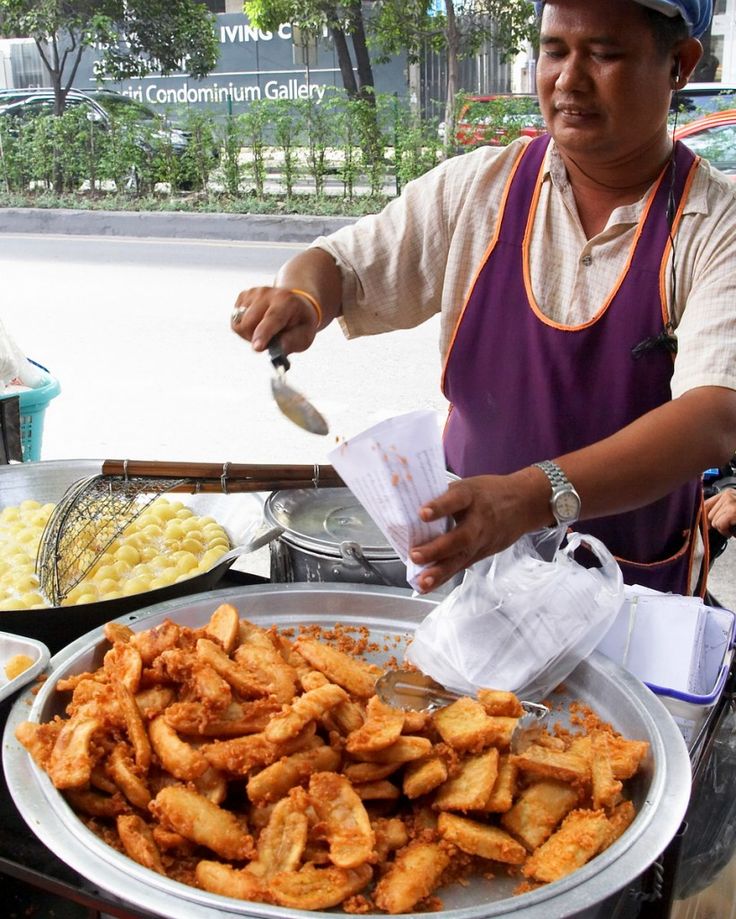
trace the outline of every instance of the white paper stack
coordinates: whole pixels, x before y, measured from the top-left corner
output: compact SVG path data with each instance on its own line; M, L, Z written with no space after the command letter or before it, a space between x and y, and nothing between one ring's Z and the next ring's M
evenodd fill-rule
M707 691L705 672L705 641L708 609L700 598L658 593L642 587L626 587L626 600L614 623L597 648L650 686L691 694L702 694Z

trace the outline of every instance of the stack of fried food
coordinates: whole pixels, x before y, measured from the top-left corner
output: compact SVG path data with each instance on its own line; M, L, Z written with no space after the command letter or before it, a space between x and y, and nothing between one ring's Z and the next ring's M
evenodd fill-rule
M170 621L138 634L113 622L105 630L111 646L100 669L58 680L57 691L72 694L65 714L45 724L22 722L15 734L88 826L108 843L151 870L216 894L310 911L342 905L349 912L385 911L392 914L442 907L435 893L442 885L478 874L517 873L522 889L561 878L584 864L617 839L635 816L622 784L636 773L649 748L645 741L627 740L593 717L580 718L580 730L539 731L524 751L510 753L511 738L523 707L512 693L488 690L432 713L391 709L374 694L381 669L311 629L294 633L255 626L230 605L220 605L202 628L187 628Z

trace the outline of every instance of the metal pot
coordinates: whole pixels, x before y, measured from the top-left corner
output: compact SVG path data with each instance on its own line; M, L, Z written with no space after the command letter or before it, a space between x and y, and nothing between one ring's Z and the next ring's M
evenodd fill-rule
M0 610L0 630L26 636L44 642L54 653L99 625L130 611L179 596L189 595L211 589L219 583L235 560L231 556L207 572L168 586L134 595L74 606L27 610ZM35 500L41 503L58 502L70 486L80 479L100 473L103 460L85 459L37 462L0 466L0 509L20 504L23 500ZM177 494L177 499L187 503L195 513L214 516L225 528L233 541L245 528L246 523L257 524L261 514L261 500L252 494L205 494L197 495Z
M337 582L406 587L406 567L359 501L347 487L275 491L267 498L264 508L264 518L270 526L271 580L277 583L304 582Z
M575 669L555 698L554 720L569 725L568 706L574 699L588 705L624 735L648 741L651 747L643 768L630 787L637 814L633 823L612 846L577 871L562 880L514 896L518 880L499 872L492 878L476 876L466 884L449 884L441 890L443 919L492 919L509 916L524 919L610 919L627 900L640 875L668 845L680 825L687 806L690 789L690 763L682 735L658 698L633 676L595 652ZM52 673L38 692L23 691L9 714L3 740L3 761L8 788L23 818L39 839L83 877L137 907L171 919L225 919L236 916L283 919L299 916L329 919L334 913L310 913L217 896L151 872L103 843L74 814L61 795L15 739L14 731L20 720L46 721L61 711L64 701L53 689L58 679L98 668L108 647L101 628L75 642L51 660ZM401 657L415 627L436 605L428 597L413 597L409 590L376 586L324 584L290 584L220 590L164 603L118 619L137 630L155 627L167 619L195 628L205 623L220 602L233 603L251 622L291 629L302 624L333 628L337 623L367 634L368 658L381 665L392 657Z

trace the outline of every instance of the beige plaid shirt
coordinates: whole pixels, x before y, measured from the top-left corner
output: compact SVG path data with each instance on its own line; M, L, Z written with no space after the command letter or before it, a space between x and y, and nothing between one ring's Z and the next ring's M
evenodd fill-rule
M437 312L441 313L440 349L444 359L457 320L494 231L506 181L526 139L519 140L500 152L487 147L449 160L414 182L380 214L367 217L313 243L333 254L343 274L343 328L348 338L416 326ZM672 385L673 398L699 386L715 385L736 389L736 184L701 161L675 239L675 302L667 304L679 339ZM602 233L586 240L562 161L552 143L547 154L543 184L534 224L530 251L532 288L538 304L549 319L570 327L584 323L595 315L624 269L640 215L648 199L615 209Z

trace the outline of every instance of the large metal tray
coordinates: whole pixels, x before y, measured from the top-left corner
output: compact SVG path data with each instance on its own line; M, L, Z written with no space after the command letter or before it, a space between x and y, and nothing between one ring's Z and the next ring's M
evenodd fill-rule
M518 881L501 877L490 881L476 877L468 886L450 885L440 891L446 919L484 919L512 915L526 919L549 919L553 917L608 917L610 912L595 909L636 879L663 851L679 827L690 796L690 764L684 740L664 706L643 684L601 655L594 654L577 667L556 699L562 709L555 717L564 722L565 701L577 699L587 703L628 737L648 740L652 751L631 790L638 813L632 825L615 844L570 877L516 897L511 894ZM11 711L3 741L3 760L9 790L23 818L44 844L88 880L132 904L170 919L214 919L234 916L294 918L298 911L221 897L174 882L149 871L105 845L82 824L43 772L36 767L14 737L15 726L22 720L44 721L60 710L54 689L56 679L99 666L106 647L101 627L71 644L51 660L52 674L35 697L31 691L22 694ZM431 610L435 601L399 588L336 584L288 584L227 589L164 603L117 619L136 629L149 628L169 618L186 625L202 625L221 601L236 604L242 616L259 623L287 627L305 623L365 627L384 652L372 656L376 663L389 656L399 656L417 623ZM304 913L304 916L328 917L335 913Z

